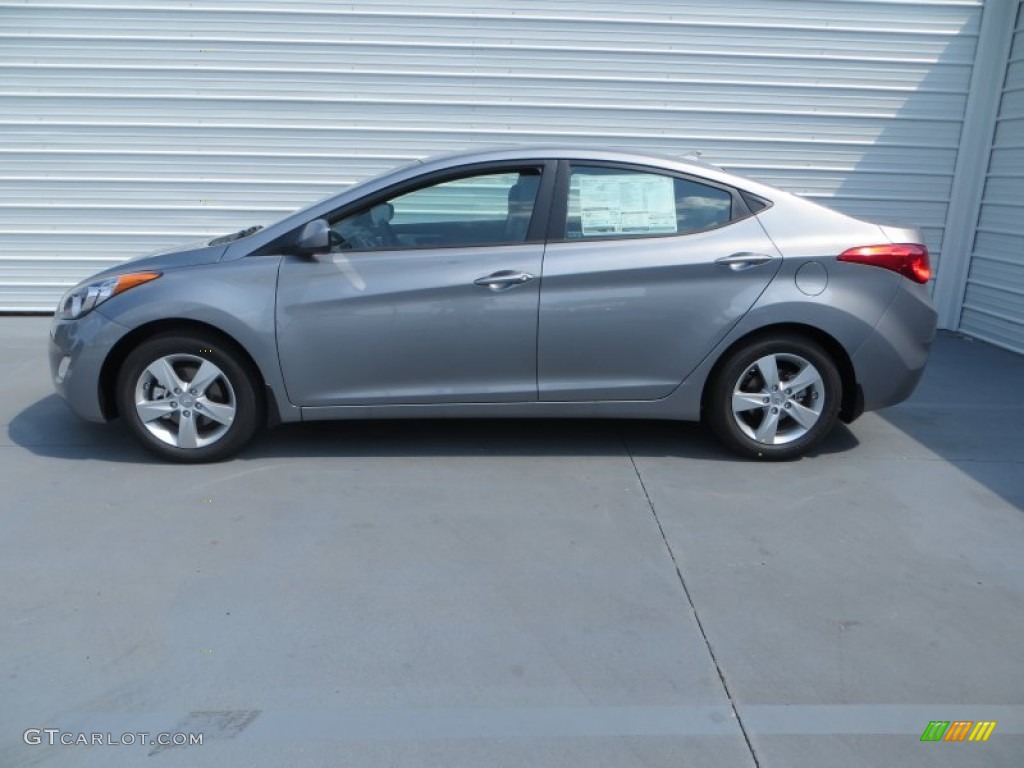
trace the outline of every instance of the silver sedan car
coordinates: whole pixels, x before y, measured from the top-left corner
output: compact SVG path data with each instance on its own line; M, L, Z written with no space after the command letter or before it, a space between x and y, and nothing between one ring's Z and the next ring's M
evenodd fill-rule
M55 387L78 415L97 422L121 417L145 447L166 459L188 462L219 460L238 452L263 424L330 419L441 417L610 417L703 420L726 445L744 456L768 460L798 457L820 441L836 424L909 397L926 363L937 320L928 294L929 260L920 230L869 223L701 162L623 152L522 147L451 155L414 163L345 190L272 224L118 265L74 287L62 298L53 321L49 353Z

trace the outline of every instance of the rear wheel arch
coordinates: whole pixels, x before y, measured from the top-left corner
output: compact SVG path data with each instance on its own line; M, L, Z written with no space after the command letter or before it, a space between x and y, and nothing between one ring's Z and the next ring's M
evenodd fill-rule
M735 341L719 355L704 381L701 402L702 414L705 410L711 386L717 379L721 368L737 349L767 338L779 336L801 336L820 345L829 355L839 371L842 387L842 395L839 414L840 420L848 424L861 415L863 408L863 399L850 356L841 343L831 335L819 328L799 323L780 323L759 328L746 334Z
M130 353L142 343L156 336L171 333L200 333L217 337L228 347L238 354L251 370L264 393L268 392L265 377L252 356L245 347L229 334L209 324L189 319L161 319L135 328L119 340L108 355L102 367L99 380L99 401L104 416L109 420L119 416L117 404L116 387L118 376L121 368ZM276 402L267 394L268 421L273 422L277 420Z

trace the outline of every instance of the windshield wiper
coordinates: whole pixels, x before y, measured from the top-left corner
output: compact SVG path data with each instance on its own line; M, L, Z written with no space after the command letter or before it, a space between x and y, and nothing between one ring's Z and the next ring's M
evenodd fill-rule
M249 236L262 229L263 225L256 225L234 233L219 237L209 241L208 245L212 246L224 244Z

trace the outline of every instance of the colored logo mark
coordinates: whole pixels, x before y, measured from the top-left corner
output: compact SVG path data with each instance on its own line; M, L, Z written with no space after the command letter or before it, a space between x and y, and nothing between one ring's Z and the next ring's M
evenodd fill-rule
M975 741L980 742L987 741L997 725L997 721L930 721L921 737L920 741Z

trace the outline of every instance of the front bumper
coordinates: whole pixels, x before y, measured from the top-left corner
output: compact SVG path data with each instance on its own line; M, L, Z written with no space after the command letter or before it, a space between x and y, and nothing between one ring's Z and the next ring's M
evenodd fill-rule
M103 411L100 390L100 376L104 362L115 345L130 330L104 316L97 308L77 320L65 321L55 318L50 328L49 357L52 381L57 392L70 406L77 415L90 421L103 422L107 420Z

